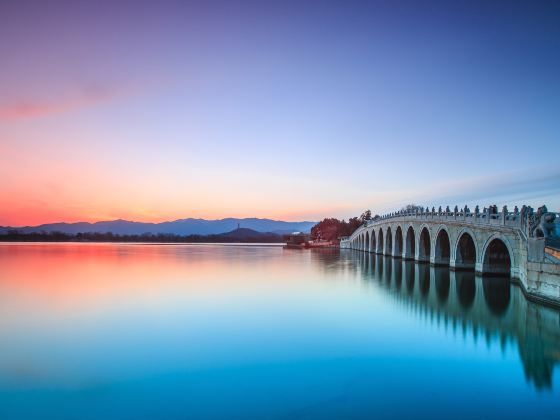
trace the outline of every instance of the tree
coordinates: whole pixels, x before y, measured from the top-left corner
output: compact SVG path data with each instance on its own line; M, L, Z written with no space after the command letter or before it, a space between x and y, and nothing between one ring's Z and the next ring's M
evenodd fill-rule
M335 240L339 235L340 227L341 223L338 219L334 218L326 218L320 222L312 227L311 232L311 238L314 239L331 240Z
M330 241L334 241L343 236L350 236L363 222L364 218L353 217L348 220L348 222L334 218L326 218L311 228L311 239L316 240L318 239Z
M407 212L411 212L413 213L418 210L419 211L420 211L422 207L418 205L414 204L408 204L400 209L402 210L400 211Z
M360 217L360 220L364 221L371 220L371 210L367 209L369 210L365 210Z

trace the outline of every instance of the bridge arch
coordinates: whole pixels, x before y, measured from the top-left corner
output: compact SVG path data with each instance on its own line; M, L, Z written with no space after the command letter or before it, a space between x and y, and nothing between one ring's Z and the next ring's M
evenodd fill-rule
M383 254L384 248L384 244L383 229L381 226L379 229L377 244L377 253L382 254Z
M371 230L370 239L370 247L369 252L375 252L376 250L376 236L375 229L373 229Z
M440 225L437 232L435 236L434 264L439 265L450 265L451 245L449 233L444 225Z
M401 225L397 226L395 233L394 250L393 256L400 258L402 257L403 249L403 235Z
M459 232L454 248L454 267L460 269L474 269L478 260L479 253L477 249L477 240L474 233L471 229L465 228Z
M430 262L431 253L431 238L429 229L427 225L423 225L421 228L420 233L418 237L418 261Z
M386 241L384 253L386 255L392 255L392 231L390 226L388 226L386 230L386 234L385 241Z
M406 233L406 237L404 247L404 258L407 259L414 259L415 257L415 253L416 243L415 232L413 226L410 224L407 229Z
M369 231L366 231L365 236L365 244L364 249L365 251L369 251L370 242L370 238Z
M507 238L499 233L495 233L488 238L483 247L482 260L482 273L490 274L511 275L514 264L514 261L512 249Z

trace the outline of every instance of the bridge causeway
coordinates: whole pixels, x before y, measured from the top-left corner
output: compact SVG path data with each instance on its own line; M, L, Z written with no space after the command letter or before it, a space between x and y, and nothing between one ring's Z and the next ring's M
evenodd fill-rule
M548 212L546 205L535 211L527 205L510 211L504 206L500 212L494 205L480 211L478 205L472 213L466 205L463 209L422 208L412 211L399 211L366 221L348 237L341 238L340 247L444 266L457 270L472 270L480 274L507 275L519 281L528 296L560 306L560 258L547 245L558 243L559 218L557 213Z

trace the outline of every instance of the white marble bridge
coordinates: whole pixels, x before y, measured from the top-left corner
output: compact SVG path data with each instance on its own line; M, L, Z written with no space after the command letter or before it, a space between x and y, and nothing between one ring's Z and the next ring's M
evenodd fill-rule
M560 260L557 253L546 245L557 241L558 215L547 211L545 205L536 211L529 207L516 208L510 212L505 206L500 212L494 205L479 211L478 205L472 213L466 206L462 209L420 209L412 211L400 211L366 221L349 237L341 238L340 248L346 248L446 266L456 269L473 270L481 274L499 274L508 275L519 281L529 296L560 305Z

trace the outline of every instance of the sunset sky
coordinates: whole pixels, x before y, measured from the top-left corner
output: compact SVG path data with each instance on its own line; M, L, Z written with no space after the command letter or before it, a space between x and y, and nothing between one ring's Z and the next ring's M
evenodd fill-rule
M46 1L0 0L0 225L33 225L41 223L110 220L162 221L183 218L262 217L289 220L308 220L359 215L367 207L378 213L397 209L410 202L428 205L548 204L550 209L560 212L560 1L329 2L141 1Z

